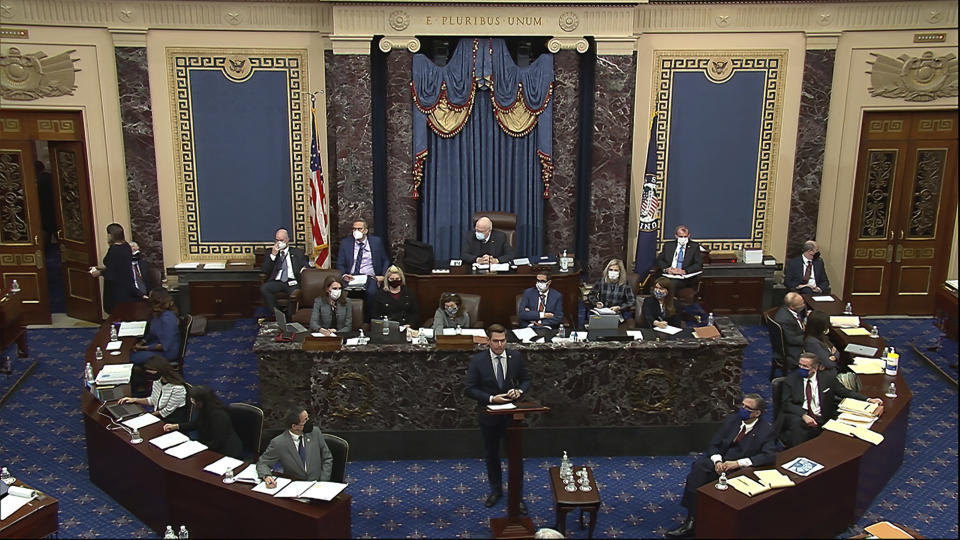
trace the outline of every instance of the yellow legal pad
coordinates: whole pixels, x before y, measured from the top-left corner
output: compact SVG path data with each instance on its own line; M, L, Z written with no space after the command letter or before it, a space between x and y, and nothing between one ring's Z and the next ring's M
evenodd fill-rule
M883 435L872 431L863 427L853 426L831 419L824 424L823 429L850 436L855 437L878 446L884 439Z
M795 483L787 476L774 469L767 470L753 471L759 479L761 484L763 484L773 489L795 486Z
M742 475L729 480L727 483L742 493L750 497L770 490L770 487L759 483L746 475Z
M856 328L840 328L846 335L853 336L868 336L871 334L867 329L860 327Z

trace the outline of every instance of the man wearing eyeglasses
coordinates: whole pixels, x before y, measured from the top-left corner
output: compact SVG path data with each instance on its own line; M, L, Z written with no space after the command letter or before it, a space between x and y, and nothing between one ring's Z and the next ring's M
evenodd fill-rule
M715 434L706 453L693 463L687 477L681 503L688 511L687 517L680 526L667 532L666 536L672 538L691 537L694 533L694 520L697 489L703 485L716 481L721 473L729 473L743 467L752 467L770 465L775 462L776 450L772 425L760 418L765 408L765 401L759 394L752 393L744 395L739 409L725 418L721 427Z
M521 327L529 326L535 329L556 329L561 323L563 316L562 293L550 287L552 281L549 272L544 271L537 274L535 287L527 288L522 295L517 314Z
M348 284L355 280L357 276L363 275L367 276L366 289L368 298L372 297L376 292L378 284L382 282L384 273L390 265L390 260L383 243L379 237L368 234L367 222L359 218L352 223L352 233L350 237L342 238L335 267L343 273L343 282Z
M514 350L506 350L506 328L499 324L492 324L486 331L489 342L489 351L471 355L465 385L465 395L477 401L478 422L483 440L486 460L487 474L491 492L484 503L486 507L493 507L502 496L502 472L499 453L500 444L509 422L509 415L493 415L485 413L487 406L514 402L523 396L531 386L531 378L525 367L521 353ZM521 500L520 507L521 514L527 515L526 504Z

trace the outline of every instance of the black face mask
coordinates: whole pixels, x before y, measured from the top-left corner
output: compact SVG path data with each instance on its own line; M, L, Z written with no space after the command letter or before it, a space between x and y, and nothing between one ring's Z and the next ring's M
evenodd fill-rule
M141 259L141 254L140 252L136 252L138 253L132 255L132 260L135 261L140 261Z
M403 281L399 280L392 280L388 282L389 286L393 288L397 288L401 287Z
M161 378L159 373L154 373L144 372L144 378L149 381L153 381L158 380Z
M818 251L813 255L813 259L815 260L820 258L821 256L820 252Z
M304 424L303 429L303 434L306 435L312 433L314 426L312 420L307 419L309 420Z

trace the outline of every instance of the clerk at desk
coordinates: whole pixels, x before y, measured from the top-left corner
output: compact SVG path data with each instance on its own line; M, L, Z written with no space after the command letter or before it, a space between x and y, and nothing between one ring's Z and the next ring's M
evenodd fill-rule
M474 230L464 241L461 258L466 265L476 264L487 264L508 263L515 257L514 250L510 245L504 232L493 229L493 222L485 216L478 219L475 225Z
M679 224L675 230L675 240L664 243L662 250L658 256L656 262L665 276L678 279L674 289L680 297L680 290L693 287L693 278L681 278L689 274L703 271L703 261L699 242L691 241L689 227Z

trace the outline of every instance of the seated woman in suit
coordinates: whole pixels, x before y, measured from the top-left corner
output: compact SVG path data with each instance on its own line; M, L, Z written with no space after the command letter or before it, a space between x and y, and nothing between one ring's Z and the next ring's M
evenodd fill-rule
M652 296L645 298L641 308L645 328L664 328L669 325L680 328L682 324L681 316L675 306L672 280L664 277L656 278L652 291Z
M803 343L803 350L817 355L821 367L825 370L837 371L837 363L839 356L837 349L831 344L827 337L830 327L829 317L826 313L819 311L813 311L806 319Z
M589 308L608 308L619 314L625 320L633 317L632 311L635 305L635 295L631 285L627 282L625 267L622 261L618 259L613 259L608 262L600 279L594 283L592 290L588 296Z
M441 334L444 328L457 328L455 327L467 328L471 323L469 315L464 308L461 297L455 293L445 293L441 298L441 305L437 309L434 315L433 330L435 335Z
M204 385L198 385L191 388L188 392L189 399L197 411L194 419L180 423L168 423L163 426L164 432L176 430L186 433L194 431L200 431L197 440L205 445L211 450L236 458L241 459L243 453L242 444L235 430L230 416L226 408L210 388Z
M390 320L399 322L401 326L417 326L420 322L416 297L405 285L405 278L401 269L392 264L385 273L385 278L381 287L377 292L370 305L371 319L379 319L385 316Z
M351 332L353 327L352 314L352 308L343 292L342 285L334 275L327 275L323 285L323 293L315 299L310 320L310 330L326 335Z
M179 322L177 316L177 311L172 298L168 291L162 288L156 288L151 291L149 295L153 315L148 325L147 335L134 345L130 358L133 364L144 364L151 356L160 355L169 361L175 361L179 355L180 337Z
M151 394L147 397L125 397L120 399L118 403L135 403L154 407L153 414L172 423L186 422L187 409L186 402L186 383L182 377L163 356L155 355L147 360L143 366L148 379L153 379Z

